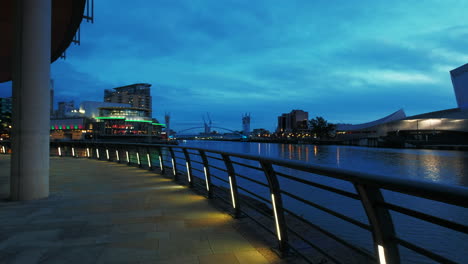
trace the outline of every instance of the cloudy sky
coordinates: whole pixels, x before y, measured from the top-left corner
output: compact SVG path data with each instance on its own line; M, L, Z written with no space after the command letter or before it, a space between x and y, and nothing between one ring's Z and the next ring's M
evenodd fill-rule
M209 112L214 125L241 130L241 114L248 112L252 115L251 128L276 128L276 116L296 108L308 111L310 117L321 116L332 122L360 123L373 120L403 108L408 115L456 107L449 71L468 62L468 27L466 16L468 1L442 0L410 1L406 0L385 1L313 0L153 0L96 0L95 5L95 24L82 23L81 45L68 48L66 60L59 60L52 65L52 76L55 81L56 101L65 100L103 100L103 89L140 82L152 83L154 117L162 121L165 112L171 112L172 128L178 131L185 128L202 125L202 115ZM7 96L11 93L10 83L0 84L0 96Z

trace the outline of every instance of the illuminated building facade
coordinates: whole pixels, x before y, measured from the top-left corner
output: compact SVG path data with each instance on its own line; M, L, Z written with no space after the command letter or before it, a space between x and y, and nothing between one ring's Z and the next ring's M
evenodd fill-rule
M368 146L383 146L387 145L392 146L406 147L419 146L433 146L468 145L468 64L464 65L451 71L450 71L457 104L457 108L431 112L408 117L407 118L402 109L384 118L368 123L356 125L350 125L338 124L336 129L337 139L342 141L347 144L363 145Z
M96 128L100 135L159 135L164 125L149 117L149 110L147 109L132 107L101 107L99 110L100 115L94 118L97 119Z
M104 92L104 101L112 103L122 103L131 105L132 107L148 109L148 117L152 117L152 99L150 91L151 84L143 83L138 83L130 85L119 87L111 89L106 89Z
M11 128L12 122L11 118L12 116L12 98L0 98L0 139L9 139L10 137Z

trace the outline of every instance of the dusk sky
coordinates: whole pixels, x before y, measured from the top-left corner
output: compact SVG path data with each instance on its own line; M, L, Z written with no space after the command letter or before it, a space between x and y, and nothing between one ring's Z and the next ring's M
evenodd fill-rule
M96 0L95 5L95 24L81 23L81 46L71 46L67 51L67 57L52 64L52 77L55 81L55 101L102 101L104 90L119 86L143 82L152 84L153 107L154 117L163 122L165 112L171 112L172 128L176 131L190 127L202 125L202 114L210 113L214 125L240 130L242 113L251 113L251 128L275 129L278 115L296 109L308 111L310 117L321 116L333 123L357 123L375 120L402 108L410 115L456 107L449 71L468 62L468 27L466 16L468 1L435 0L419 1L373 1L248 0ZM0 97L11 96L11 83L2 83L0 87Z

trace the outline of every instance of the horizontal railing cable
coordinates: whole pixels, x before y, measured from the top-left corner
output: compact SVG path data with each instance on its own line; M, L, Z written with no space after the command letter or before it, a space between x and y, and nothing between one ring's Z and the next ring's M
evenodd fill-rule
M224 161L223 160L222 158L214 157L210 155L205 155L208 157L206 158L218 160L220 161Z
M227 172L227 170L223 168L212 165L209 165L210 168L212 168L222 171Z
M460 232L467 234L468 234L468 226L458 223L454 222L424 213L413 210L392 204L388 203L377 204L380 206L384 206L384 207L397 212L425 221L431 223L444 227Z
M457 264L457 262L455 262L446 258L421 247L414 245L414 244L400 238L396 237L394 237L395 241L399 243L402 246L413 251L431 259L441 263L453 264Z
M280 192L304 203L329 214L339 218L345 221L355 225L364 229L369 230L371 229L370 226L358 221L340 213L339 213L310 201L304 199L286 191L281 190L283 191Z
M235 175L243 179L247 180L251 182L253 182L262 186L269 187L268 185L264 183L257 180L255 180L247 176L245 176L241 174L237 173L235 173Z
M220 177L213 174L211 174L211 177L215 178L223 182L228 183L230 183L228 181Z
M262 201L266 202L267 204L271 204L271 201L268 200L248 190L247 189L240 186L238 186L239 189L257 198Z
M262 171L263 169L259 167L252 166L252 165L245 164L238 162L234 161L230 161L234 164L244 167L257 170Z
M278 172L274 172L278 175L282 177L311 186L319 188L325 190L348 197L353 199L360 200L360 198L358 194L352 193L339 189L321 184L313 182L303 179Z

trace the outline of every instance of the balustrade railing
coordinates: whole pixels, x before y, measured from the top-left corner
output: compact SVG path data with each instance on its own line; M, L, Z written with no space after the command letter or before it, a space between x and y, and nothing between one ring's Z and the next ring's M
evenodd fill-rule
M308 164L303 162L268 158L265 157L174 145L67 142L51 142L51 155L89 158L124 163L163 173L169 173L173 179L185 182L192 188L196 185L204 189L208 198L220 198L231 205L233 217L247 216L265 230L274 235L278 243L278 251L284 256L293 251L312 264L317 260L308 253L310 248L334 263L348 263L312 238L309 234L320 234L327 237L353 252L353 256L369 262L386 263L402 263L401 250L412 251L433 261L444 263L461 263L459 258L452 259L452 254L441 254L435 250L426 248L419 243L410 241L396 231L399 226L393 219L396 213L438 226L459 234L468 242L468 227L465 222L459 221L412 208L411 203L402 202L398 203L387 201L385 193L397 193L413 198L442 203L462 211L467 217L468 199L468 192L467 188L369 174ZM335 231L327 229L314 222L313 217L305 213L312 208L349 224L361 230L358 236L371 236L373 249L369 250L346 239ZM344 213L322 205L310 198L312 191L320 190L339 196L351 201L357 201L365 213L366 219L356 219ZM326 184L327 181L339 181L349 183L349 187ZM10 145L0 143L0 153L8 153ZM300 186L305 186L313 188L303 192ZM286 186L297 186L291 190ZM451 239L449 237L435 239Z

